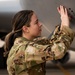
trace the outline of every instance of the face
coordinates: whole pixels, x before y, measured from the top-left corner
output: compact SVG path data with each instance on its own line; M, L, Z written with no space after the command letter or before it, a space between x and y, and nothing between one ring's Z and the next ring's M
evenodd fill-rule
M28 27L28 29L30 36L35 37L39 36L40 34L41 36L41 29L42 25L39 21L35 13L34 12L31 18L30 27Z

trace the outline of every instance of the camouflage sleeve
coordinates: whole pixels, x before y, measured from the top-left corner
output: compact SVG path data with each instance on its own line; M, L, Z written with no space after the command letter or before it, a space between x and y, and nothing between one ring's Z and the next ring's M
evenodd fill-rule
M35 39L33 42L30 42L25 51L25 61L27 64L31 64L29 65L28 66L28 67L34 65L42 63L48 60L52 60L61 59L63 57L70 46L71 42L72 42L74 37L74 33L71 29L67 27L63 27L63 28L61 31L60 28L61 27L57 26L51 38L50 39L40 38Z
M51 51L55 52L54 53L54 59L56 60L57 59L61 59L65 54L69 48L74 38L75 34L73 30L68 27L65 26L65 28L64 26L62 30L60 30L60 26L57 26L55 30L53 35L52 36L50 40L50 44L53 45L51 47Z
M33 66L44 62L48 60L54 60L61 59L65 54L70 46L70 45L72 42L74 37L74 33L71 29L67 27L63 27L63 28L61 31L59 26L58 25L55 29L55 30L51 38L50 39L42 38L41 37L33 40L33 42L30 42L25 45L25 44L20 47L14 59L14 63L18 66L16 66L18 70L19 66L21 69L18 71L29 68Z

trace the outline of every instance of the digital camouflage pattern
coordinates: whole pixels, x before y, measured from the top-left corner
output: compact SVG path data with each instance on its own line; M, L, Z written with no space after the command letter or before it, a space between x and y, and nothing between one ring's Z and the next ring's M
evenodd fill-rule
M59 26L58 25L55 29L55 30L51 38L49 39L45 39L47 38L41 37L37 38L32 41L30 41L26 39L23 37L16 38L16 39L13 46L10 51L8 56L7 63L7 68L9 75L45 75L45 62L48 60L55 60L60 59L64 56L73 40L74 36L74 33L70 28L64 27L63 28L61 31Z

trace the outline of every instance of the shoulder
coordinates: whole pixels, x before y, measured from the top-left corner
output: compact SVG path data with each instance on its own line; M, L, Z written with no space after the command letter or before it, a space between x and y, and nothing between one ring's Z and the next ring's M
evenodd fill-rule
M45 44L49 44L49 40L45 37L39 37L33 40L34 42L35 43L45 45Z

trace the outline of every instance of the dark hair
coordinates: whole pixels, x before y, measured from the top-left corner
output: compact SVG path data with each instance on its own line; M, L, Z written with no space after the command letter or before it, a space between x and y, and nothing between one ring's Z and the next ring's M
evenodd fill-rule
M23 36L22 35L22 27L25 25L30 26L31 16L33 15L33 11L31 10L21 10L23 11L18 11L20 12L16 13L12 20L12 26L13 24L12 31L8 34L6 35L5 40L5 46L4 47L5 51L5 55L7 55L8 54L10 50L13 45L15 38Z

